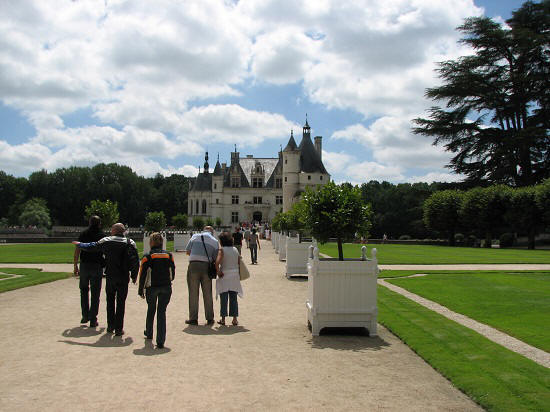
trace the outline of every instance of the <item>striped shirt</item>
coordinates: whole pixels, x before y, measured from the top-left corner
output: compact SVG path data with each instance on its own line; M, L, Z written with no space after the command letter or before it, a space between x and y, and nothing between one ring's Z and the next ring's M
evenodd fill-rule
M219 247L219 243L217 239L209 232L204 232L202 233L194 234L191 238L187 245L186 250L190 252L189 261L203 261L201 262L215 261L217 256ZM202 241L201 236L203 236L204 240L204 247ZM207 247L205 252L205 245ZM208 254L208 258L206 252L206 251Z

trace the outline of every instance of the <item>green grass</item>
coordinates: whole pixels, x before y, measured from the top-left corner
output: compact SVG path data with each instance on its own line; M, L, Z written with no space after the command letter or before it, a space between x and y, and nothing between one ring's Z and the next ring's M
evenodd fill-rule
M378 302L379 314L378 321L390 330L457 387L486 409L499 411L550 410L550 373L548 369L487 339L479 334L428 309L380 285L378 289Z
M409 291L431 300L478 321L491 326L523 341L546 351L550 351L550 291L550 272L502 272L463 272L435 273L424 277L406 278L393 278L388 281Z
M380 244L378 245L367 245L368 252L367 256L371 257L370 252L373 247L377 248L379 264L470 264L541 263L550 264L550 251L546 250L491 249L421 245L404 245ZM361 244L343 244L344 258L355 258L361 256ZM333 257L338 257L337 243L328 243L319 246L320 252Z
M0 293L25 287L54 281L71 277L72 273L52 272L43 272L38 269L14 268L0 268L3 273L15 274L24 276L0 281Z
M0 246L0 263L73 263L74 247L71 243L37 243L35 244L10 244ZM139 240L136 244L141 256L143 248L143 242ZM173 241L168 241L168 250L173 250Z

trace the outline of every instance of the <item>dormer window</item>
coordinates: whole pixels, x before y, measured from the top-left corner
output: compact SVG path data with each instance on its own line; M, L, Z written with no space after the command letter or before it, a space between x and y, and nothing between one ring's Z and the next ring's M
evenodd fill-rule
M231 176L231 187L234 188L239 188L240 186L240 176Z
M263 178L259 177L252 177L252 187L255 188L262 188L263 186Z

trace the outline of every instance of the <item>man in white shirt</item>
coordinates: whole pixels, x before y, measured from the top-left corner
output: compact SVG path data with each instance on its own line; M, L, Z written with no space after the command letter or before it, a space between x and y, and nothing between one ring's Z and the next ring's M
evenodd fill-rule
M219 242L213 235L214 231L211 226L206 226L202 233L198 233L193 235L187 245L186 252L189 257L189 264L187 274L187 278L189 297L189 317L184 323L194 325L198 325L199 285L202 290L205 314L207 325L214 325L214 317L212 287L212 280L208 275L208 268L209 262L215 261L219 250Z

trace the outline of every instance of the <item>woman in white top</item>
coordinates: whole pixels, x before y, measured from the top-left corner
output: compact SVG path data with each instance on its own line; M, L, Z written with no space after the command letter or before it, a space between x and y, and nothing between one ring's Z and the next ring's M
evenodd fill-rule
M240 256L237 249L233 245L233 239L231 233L227 232L222 232L219 237L220 243L222 247L219 249L216 261L217 276L216 285L216 296L220 295L221 307L220 315L221 319L217 322L221 325L225 325L225 318L228 314L227 309L227 304L229 299L229 316L233 316L232 325L238 325L238 308L237 295L243 297L243 292L240 280L239 270Z

